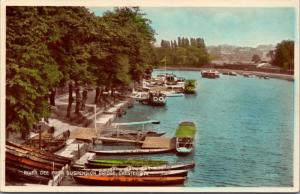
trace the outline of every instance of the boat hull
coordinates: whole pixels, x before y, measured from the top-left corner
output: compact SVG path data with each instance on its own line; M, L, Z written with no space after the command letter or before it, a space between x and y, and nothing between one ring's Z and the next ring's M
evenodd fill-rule
M5 169L7 175L11 177L14 177L14 179L23 180L27 182L35 183L46 184L50 181L50 178L38 175L39 174L31 173L33 174L28 173L24 173L24 171L20 170L20 169L8 166L6 166Z
M180 164L176 164L168 165L170 164L165 165L155 166L142 166L138 167L126 166L119 167L107 165L92 163L86 163L85 166L86 168L95 169L109 168L113 168L116 170L123 170L126 168L128 168L132 170L143 171L160 171L173 170L190 169L195 167L195 163L193 161L192 163ZM77 168L73 168L78 170L81 168L76 166L75 167Z
M30 166L34 169L35 168L48 171L59 171L60 169L54 165L55 166L51 166L47 164L39 162L26 158L19 157L8 153L6 153L6 159L14 161L18 161L20 164L24 164L25 165Z
M160 160L125 160L120 159L118 160L108 160L102 159L104 160L88 160L88 163L93 163L104 164L118 166L120 165L125 166L131 165L132 166L153 166L166 165L168 162Z
M183 184L186 178L184 177L132 177L122 176L118 177L100 176L75 176L73 177L76 182L80 184L91 185L99 185L120 186L151 186L170 185Z
M156 154L169 152L173 151L170 149L138 149L134 150L106 150L92 151L92 152L97 154L98 155L127 155L132 154L130 155L141 154Z
M162 176L166 177L181 176L187 176L188 172L189 171L185 169L173 170L169 170L153 171L149 171L133 170L129 168L125 168L123 169L117 168L117 170L115 169L81 169L82 173L87 173L90 175L94 173L95 174L109 176L130 176L128 177L135 176ZM77 172L79 171L78 169Z
M6 143L7 145L22 149L27 151L34 152L40 155L45 156L49 158L53 161L60 163L67 164L69 164L73 161L70 159L62 156L56 155L52 153L38 149L31 147L18 144L17 144L10 142L7 141Z

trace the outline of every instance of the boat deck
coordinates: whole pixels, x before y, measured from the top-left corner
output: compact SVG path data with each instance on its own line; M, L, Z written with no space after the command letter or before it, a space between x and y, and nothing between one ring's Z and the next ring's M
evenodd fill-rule
M156 148L169 149L175 149L175 140L174 138L164 137L146 137L146 138L143 143L142 148L145 149L152 149Z
M93 128L78 128L74 130L73 130L70 135L70 139L78 139L90 141L97 137L97 134L95 129Z
M80 159L76 161L76 164L81 165L83 165L89 161L87 160L94 159L96 154L95 153L87 152L82 156L81 157Z

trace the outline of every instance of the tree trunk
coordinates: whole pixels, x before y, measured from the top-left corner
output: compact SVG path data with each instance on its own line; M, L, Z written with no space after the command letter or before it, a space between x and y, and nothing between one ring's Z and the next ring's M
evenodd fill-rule
M85 106L87 99L88 95L87 97L88 94L88 90L85 88L84 87L82 94L81 109L83 112L85 110Z
M74 100L72 95L73 93L73 84L71 80L69 83L69 98L67 110L67 117L70 117L70 115L72 104Z
M100 88L98 85L96 88L95 101L96 106L97 105L99 101L99 96L100 98L99 94L100 96Z
M80 108L81 110L81 106L82 98L80 93L80 89L78 86L76 89L76 100L75 113L78 114L79 114Z
M50 97L49 95L50 99L50 104L51 106L55 106L55 100L56 90L57 89L53 88L51 89L50 90Z

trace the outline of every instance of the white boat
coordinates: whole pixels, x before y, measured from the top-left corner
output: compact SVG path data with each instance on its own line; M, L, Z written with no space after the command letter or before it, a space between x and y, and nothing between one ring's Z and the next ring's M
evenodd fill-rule
M176 150L178 154L187 154L193 151L195 135L196 133L196 125L192 122L186 121L180 123L179 126L176 131Z
M90 152L92 152L101 155L114 155L131 154L150 154L163 153L172 151L172 149L129 149L127 150L94 150Z
M163 91L165 92L161 92L167 96L165 97L182 97L185 95L182 93L178 93L174 91Z
M147 92L138 92L134 91L130 97L136 100L145 100L149 98L149 93Z
M111 168L107 168L105 169L114 170L122 170L129 169L127 170L145 171L160 171L173 170L186 169L190 169L195 167L195 163L193 162L189 163L185 163L171 164L162 165L158 166L147 166L137 167L129 166L125 168L121 168L115 167ZM71 166L72 169L77 170L85 169L85 166L83 165L78 165L76 164ZM100 168L94 168L92 169L98 170L103 167L98 167ZM92 170L91 168L88 169Z

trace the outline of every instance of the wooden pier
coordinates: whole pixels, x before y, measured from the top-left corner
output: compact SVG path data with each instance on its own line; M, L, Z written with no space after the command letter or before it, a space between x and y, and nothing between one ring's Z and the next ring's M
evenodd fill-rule
M96 129L92 128L78 128L74 130L73 130L70 135L70 139L76 139L86 141L91 141L95 138L97 137L97 133Z

